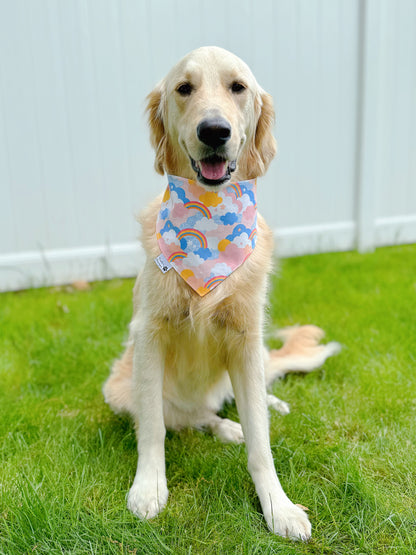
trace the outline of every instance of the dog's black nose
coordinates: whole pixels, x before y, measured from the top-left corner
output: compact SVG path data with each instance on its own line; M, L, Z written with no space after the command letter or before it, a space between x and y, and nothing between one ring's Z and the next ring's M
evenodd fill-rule
M197 128L197 135L200 141L214 149L225 144L231 138L231 126L224 118L209 118L201 121Z

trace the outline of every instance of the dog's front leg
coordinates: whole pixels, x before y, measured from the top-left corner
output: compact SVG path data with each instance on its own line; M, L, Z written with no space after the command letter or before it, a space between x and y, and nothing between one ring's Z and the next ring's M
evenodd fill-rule
M165 469L165 455L164 450L165 428L163 414L163 390L164 356L160 345L156 337L148 332L149 327L145 321L141 321L135 326L134 333L135 344L133 362L133 394L136 413L136 430L138 446L138 464L135 478L128 495L127 506L135 514L141 518L149 519L157 515L166 504L168 496Z
M311 525L304 511L292 503L282 489L275 470L270 446L266 388L265 381L262 346L261 342L256 338L251 341L247 340L229 370L247 448L248 462L248 468L253 480L262 508L264 516L271 531L285 537L305 540L309 538L311 533Z

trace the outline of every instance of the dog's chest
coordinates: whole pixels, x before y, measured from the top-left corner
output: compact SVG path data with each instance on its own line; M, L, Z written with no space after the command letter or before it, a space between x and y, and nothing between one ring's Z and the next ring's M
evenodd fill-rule
M170 386L175 388L177 392L181 391L187 395L199 395L208 390L220 379L227 368L234 349L241 349L244 341L245 333L244 329L237 329L241 322L236 321L235 306L232 311L228 305L221 303L210 311L199 302L196 306L191 303L174 312L167 311L160 332L166 347L165 372L165 379Z

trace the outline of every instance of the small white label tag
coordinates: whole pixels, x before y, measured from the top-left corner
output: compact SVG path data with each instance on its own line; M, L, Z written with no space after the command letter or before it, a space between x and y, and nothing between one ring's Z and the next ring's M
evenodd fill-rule
M154 259L154 260L156 264L162 272L164 274L169 271L172 267L171 265L163 254L160 254L159 256Z

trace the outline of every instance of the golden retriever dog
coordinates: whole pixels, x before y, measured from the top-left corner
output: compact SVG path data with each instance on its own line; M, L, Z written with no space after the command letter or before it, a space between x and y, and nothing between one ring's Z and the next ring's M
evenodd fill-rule
M289 500L282 488L275 470L269 439L268 405L286 414L289 406L267 392L266 386L289 371L309 371L322 365L326 358L339 350L336 343L319 345L323 332L314 326L293 327L282 331L283 348L268 352L263 344L264 309L266 301L268 275L272 267L273 244L272 233L261 216L257 214L257 242L249 257L218 285L202 295L195 291L175 269L159 268L155 261L160 254L156 225L163 199L161 195L141 214L142 242L147 258L133 290L133 314L127 348L122 358L115 363L103 390L106 401L116 413L127 412L133 417L137 429L138 452L137 472L128 496L128 508L140 518L153 518L165 507L168 498L164 445L166 428L177 430L184 427L207 429L226 442L246 443L249 470L257 492L267 524L271 531L282 536L305 540L311 536L311 525L304 511ZM155 166L158 173L176 176L188 180L203 194L221 195L229 185L263 176L276 152L276 144L272 132L274 117L272 98L259 86L247 65L236 56L218 47L204 47L191 52L180 61L149 95L147 107L151 141L156 153ZM217 416L224 402L235 398L241 424Z

